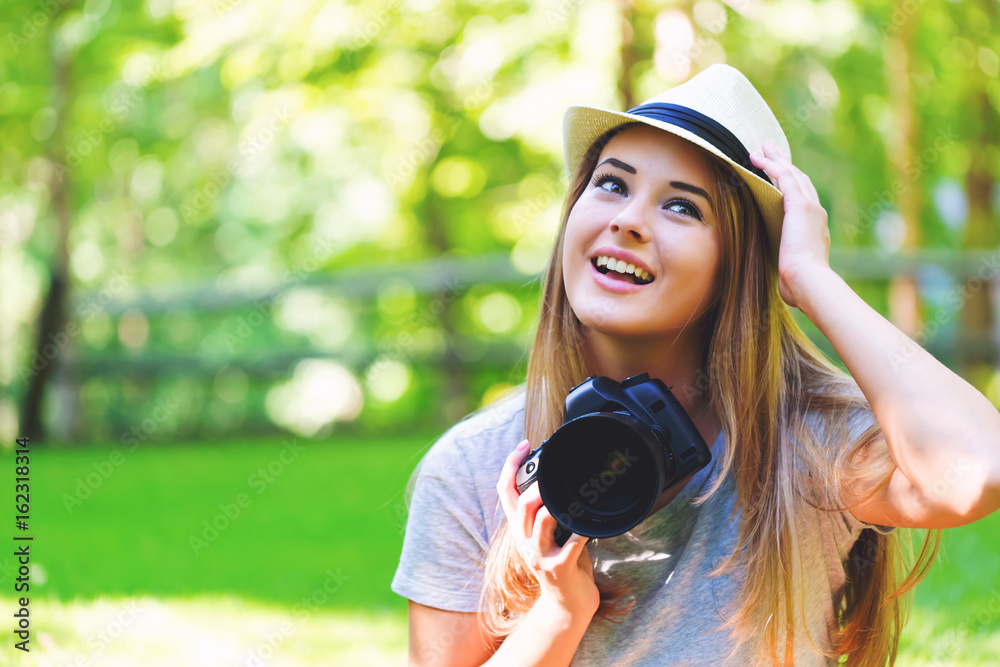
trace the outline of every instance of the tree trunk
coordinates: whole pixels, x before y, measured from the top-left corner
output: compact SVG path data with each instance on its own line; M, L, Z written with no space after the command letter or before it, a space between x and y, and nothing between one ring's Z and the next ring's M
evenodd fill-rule
M632 25L633 7L633 0L618 0L621 8L621 40L620 53L621 71L618 79L620 96L624 111L633 108L636 104L631 71L639 57L634 48L634 37Z
M902 185L896 200L896 207L906 227L901 250L905 252L914 250L921 245L920 223L919 216L922 204L920 193L920 173L915 180L909 177L907 170L913 163L918 129L911 98L910 51L916 14L903 6L908 0L897 0L896 4L899 15L905 17L894 36L888 40L886 48L887 81L895 125L899 129L894 144L888 148L894 181ZM902 274L891 279L889 286L889 319L902 331L912 338L917 336L920 318L919 313L920 296L915 276L911 274Z
M967 250L996 248L999 240L992 202L992 190L995 178L990 169L989 148L997 145L998 137L996 114L986 94L986 81L978 80L974 86L973 113L978 116L977 135L968 145L971 155L970 165L966 177L969 215L962 246ZM983 263L965 282L963 293L965 297L961 320L961 351L960 374L978 388L983 389L995 371L999 352L991 341L995 325L995 314L991 294L997 268Z
M453 321L457 295L447 295L448 298L441 298L441 305L440 312L440 322L447 341L444 361L445 409L445 423L455 423L476 407L468 402L467 383L463 362L456 352L457 337ZM442 218L435 194L428 193L426 205L424 209L429 242L437 249L438 255L442 255L451 248L446 235L446 224Z
M970 162L965 182L968 199L968 218L963 239L963 248L967 250L996 249L1000 238L993 202L992 192L996 179L993 155L999 136L997 114L986 92L992 82L980 67L969 67L968 90L972 92L969 118L972 131L967 145L970 152ZM961 320L959 373L977 388L983 390L996 372L998 355L994 334L996 325L995 303L991 300L997 281L997 265L984 262L975 267L975 271L965 280ZM976 26L988 34L997 25L996 6L992 3L983 3L980 8L987 14L989 26Z
M56 122L50 145L51 171L51 199L56 228L56 248L49 267L49 288L44 301L39 322L34 354L30 363L24 368L28 383L22 406L22 433L37 442L45 439L45 426L42 414L46 388L56 366L67 362L66 355L74 339L66 332L69 283L68 237L71 214L71 173L66 166L65 130L71 95L71 64L67 56L55 46L55 35L50 33L49 43L53 69L54 106L56 111ZM58 23L55 16L50 23L50 27ZM71 423L68 427L71 434L74 429ZM73 419L71 414L62 417Z

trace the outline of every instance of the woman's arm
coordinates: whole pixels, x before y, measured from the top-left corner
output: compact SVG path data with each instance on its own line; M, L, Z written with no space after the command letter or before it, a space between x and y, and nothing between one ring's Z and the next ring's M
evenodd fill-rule
M769 149L766 157L753 156L755 162L778 180L785 199L785 215L779 258L782 297L793 307L798 307L830 341L873 408L897 468L890 481L870 501L852 510L855 517L869 523L921 528L943 528L967 524L1000 509L1000 414L985 396L927 352L868 305L828 266L829 234L827 219L810 180L782 154Z
M483 636L478 625L478 613L447 611L409 601L408 609L409 625L409 667L474 667L484 664L491 656L495 650L489 639Z
M497 485L498 493L519 552L538 580L541 594L513 632L502 641L482 636L478 622L478 614L447 611L409 602L410 665L414 667L428 665L458 667L483 665L529 667L553 667L569 664L599 604L599 594L593 579L592 565L586 547L587 538L574 534L561 548L554 541L555 520L543 505L536 483L519 495L515 482L516 470L530 449L526 439L507 458Z
M590 618L574 617L557 606L551 606L545 601L539 600L528 613L514 632L509 635L497 649L497 642L482 636L478 623L478 614L447 611L409 602L409 667L430 667L527 666L568 665L589 623Z
M897 467L888 485L868 502L852 510L855 517L868 523L923 528L944 528L965 525L990 514L1000 508L1000 414L984 396L872 309L833 270L817 271L801 280L811 286L801 290L800 308L828 338L870 402Z

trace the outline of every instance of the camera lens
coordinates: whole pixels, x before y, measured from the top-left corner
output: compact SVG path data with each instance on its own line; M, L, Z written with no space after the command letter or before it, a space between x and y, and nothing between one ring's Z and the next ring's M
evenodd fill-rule
M630 415L621 413L592 413L567 422L547 441L541 452L539 486L543 502L557 520L572 531L588 537L608 537L627 531L642 521L656 502L668 473L669 464L662 447L648 427Z

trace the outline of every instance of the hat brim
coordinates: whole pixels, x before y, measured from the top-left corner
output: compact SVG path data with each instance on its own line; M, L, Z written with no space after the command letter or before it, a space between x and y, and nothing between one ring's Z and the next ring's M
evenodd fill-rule
M784 215L783 195L777 187L738 164L705 139L681 127L646 117L588 106L576 105L568 107L563 120L564 153L567 169L571 179L576 172L587 151L596 139L612 128L631 122L638 122L670 133L685 139L711 153L730 165L748 186L764 219L773 257L777 258Z

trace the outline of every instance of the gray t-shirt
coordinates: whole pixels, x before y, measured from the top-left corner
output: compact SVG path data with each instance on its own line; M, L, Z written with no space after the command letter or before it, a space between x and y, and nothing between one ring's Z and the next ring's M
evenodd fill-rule
M729 662L725 661L734 644L720 624L728 615L741 577L736 572L712 579L708 573L733 551L741 513L729 519L737 499L730 475L717 493L699 507L691 503L717 473L716 462L726 443L723 431L711 446L713 461L695 475L675 499L627 533L615 537L591 540L587 546L596 571L628 585L636 602L627 615L612 622L595 616L570 663L575 667L605 665L630 666L751 664L748 655L738 654ZM421 462L413 490L401 558L391 586L395 593L424 605L452 611L477 612L488 541L505 519L495 488L505 458L524 437L524 391L452 426L429 450ZM812 652L804 627L814 641L824 645L835 626L834 602L845 581L843 563L864 525L848 512L826 512L805 508L806 518L796 536L810 557L804 564L805 612L796 632L795 665L835 665Z

